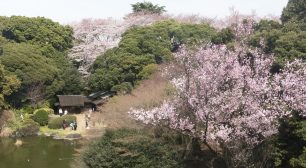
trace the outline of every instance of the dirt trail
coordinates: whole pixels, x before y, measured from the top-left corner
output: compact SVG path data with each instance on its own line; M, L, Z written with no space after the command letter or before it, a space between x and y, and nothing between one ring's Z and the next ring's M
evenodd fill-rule
M73 116L76 116L77 120L78 128L77 128L81 133L86 131L85 124L85 114L77 114Z
M73 115L76 116L78 125L78 133L80 133L81 134L83 138L89 139L99 137L102 135L105 129L105 127L102 122L97 122L97 121L92 119L90 120L89 121L89 126L90 127L86 128L86 123L85 116L86 118L86 113L83 113L79 114ZM97 115L93 113L91 116L91 118L93 118Z

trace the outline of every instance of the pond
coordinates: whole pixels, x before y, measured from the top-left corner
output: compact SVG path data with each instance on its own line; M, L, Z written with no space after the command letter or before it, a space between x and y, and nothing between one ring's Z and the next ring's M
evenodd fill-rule
M77 153L75 149L81 146L76 141L62 140L56 140L50 137L36 136L38 137L27 137L21 139L23 143L22 145L18 147L14 144L17 140L10 138L0 138L0 168L70 168L70 164L76 156Z

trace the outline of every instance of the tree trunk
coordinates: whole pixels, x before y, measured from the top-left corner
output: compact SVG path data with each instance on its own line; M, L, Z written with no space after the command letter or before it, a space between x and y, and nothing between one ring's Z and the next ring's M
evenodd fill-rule
M188 142L186 144L186 148L184 152L183 157L184 159L193 158L194 158L200 155L201 153L201 149L199 138L193 138L195 137L189 138L189 136L187 140Z

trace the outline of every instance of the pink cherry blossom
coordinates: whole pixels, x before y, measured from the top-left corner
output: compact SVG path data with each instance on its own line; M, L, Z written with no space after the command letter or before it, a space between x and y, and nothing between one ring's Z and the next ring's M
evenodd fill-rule
M302 115L306 115L306 63L300 60L297 60L286 64L281 73L277 74L271 74L270 70L274 60L273 55L264 54L260 49L248 47L245 43L252 30L247 30L252 28L253 22L246 21L241 25L236 25L236 35L237 39L234 50L227 49L225 45L214 45L208 44L201 47L195 51L191 51L183 46L175 56L178 63L175 70L176 74L169 75L175 77L170 81L175 87L178 94L173 98L166 101L160 106L151 110L135 109L129 112L132 117L147 124L163 125L194 137L200 138L206 145L210 142L221 144L233 152L238 164L240 155L250 155L249 150L267 138L277 133L278 124L278 120L283 117L290 116L292 111L296 111ZM248 145L248 149L240 149L238 143L244 143Z

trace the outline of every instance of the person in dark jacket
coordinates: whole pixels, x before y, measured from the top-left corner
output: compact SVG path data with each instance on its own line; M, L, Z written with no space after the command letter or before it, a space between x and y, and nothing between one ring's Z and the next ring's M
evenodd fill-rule
M77 122L75 121L73 122L74 128L75 132L77 129Z
M63 127L64 131L67 126L67 123L65 119L64 119L62 125L62 129Z

